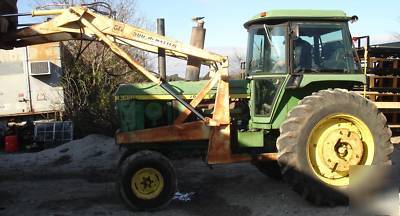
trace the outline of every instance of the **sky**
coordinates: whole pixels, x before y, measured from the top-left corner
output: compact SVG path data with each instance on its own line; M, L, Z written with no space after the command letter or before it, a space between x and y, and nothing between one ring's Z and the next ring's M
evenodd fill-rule
M245 46L247 38L246 30L243 27L243 23L256 14L273 9L335 9L344 10L349 16L356 15L359 17L359 21L350 26L353 36L364 35L369 35L383 40L396 32L400 33L400 19L399 2L394 0L380 0L382 1L359 0L254 0L237 1L231 0L178 0L174 1L150 0L139 0L137 7L150 21L162 16L166 21L166 31L168 36L187 42L190 37L190 29L192 25L191 17L198 16L204 16L206 22L205 26L207 29L206 46L210 47L227 46Z
M375 41L381 41L390 40L390 36L396 33L400 33L400 14L398 1L392 0L383 0L379 1L365 0L271 0L247 0L243 1L225 0L137 0L137 9L140 15L146 18L148 22L155 23L157 18L165 18L166 22L166 35L186 43L189 41L191 28L193 26L192 17L200 16L204 16L207 30L206 43L206 47L244 47L247 40L247 35L246 31L243 27L243 23L256 14L273 9L335 9L344 10L349 16L356 15L359 17L359 21L350 25L351 31L353 36L364 35L371 35L371 39ZM20 12L27 12L31 11L37 1L33 0L19 0L18 3Z
M247 40L247 33L242 24L247 21L253 16L261 12L276 9L336 9L345 11L348 16L357 15L359 18L358 22L350 24L350 30L353 36L371 35L372 44L377 43L391 42L396 40L393 35L400 34L400 14L398 1L392 0L383 0L379 1L365 0L243 0L239 1L231 0L136 0L136 8L140 16L144 17L150 24L155 24L157 18L165 18L166 35L188 44L190 39L191 28L194 24L191 20L192 17L205 17L205 27L207 30L205 46L209 50L220 53L224 55L228 55L237 50L244 52ZM30 12L35 5L35 0L18 0L19 12Z

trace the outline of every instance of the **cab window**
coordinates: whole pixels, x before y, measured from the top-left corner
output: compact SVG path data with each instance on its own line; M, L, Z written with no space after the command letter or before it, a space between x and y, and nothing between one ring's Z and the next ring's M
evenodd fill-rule
M351 42L349 40L350 36L346 32L347 27L345 23L339 23L335 24L329 23L300 23L294 26L296 26L298 34L293 37L293 73L357 73L358 69Z
M273 26L264 24L265 25L259 25L252 27L249 31L249 42L247 58L247 68L248 72L253 74L262 73L287 73L286 60L286 25L277 25Z

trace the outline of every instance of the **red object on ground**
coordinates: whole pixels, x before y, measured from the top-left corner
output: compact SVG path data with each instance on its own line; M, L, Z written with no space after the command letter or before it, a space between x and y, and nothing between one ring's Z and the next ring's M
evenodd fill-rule
M19 150L19 146L17 136L15 135L9 135L11 136L6 136L5 139L5 152L9 153L16 152Z

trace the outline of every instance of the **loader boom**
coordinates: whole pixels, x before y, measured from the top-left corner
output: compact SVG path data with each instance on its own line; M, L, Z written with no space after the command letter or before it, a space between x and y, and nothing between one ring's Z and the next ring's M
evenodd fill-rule
M83 6L74 6L66 9L44 10L32 11L31 16L54 16L54 18L42 23L20 29L11 35L4 36L3 40L12 38L13 47L18 47L58 41L81 40L101 41L106 45L118 56L122 59L133 69L139 72L158 85L185 107L173 125L158 129L162 131L181 130L186 129L176 134L195 134L195 131L202 131L197 138L193 135L189 138L183 136L169 137L173 140L178 140L195 139L210 134L209 141L209 156L208 161L212 163L229 162L232 155L230 149L230 131L228 66L228 59L223 56L206 51L202 49L187 45L173 39L117 21L110 17L99 14ZM210 67L211 78L190 104L177 95L174 89L164 80L154 75L130 56L117 44L132 46L148 52L157 53L159 47L166 50L166 55L186 60L191 56L200 59L202 64ZM195 108L216 84L217 90L212 118L205 117ZM117 133L116 138L118 144L125 144L134 143L136 139L141 138L145 142L149 142L155 137L150 136L146 138L147 130L142 131ZM183 123L192 112L203 123Z

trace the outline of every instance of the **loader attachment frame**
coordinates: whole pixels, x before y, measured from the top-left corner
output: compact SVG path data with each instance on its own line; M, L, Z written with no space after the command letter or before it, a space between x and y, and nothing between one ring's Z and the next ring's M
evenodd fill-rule
M228 61L227 57L212 53L174 40L158 34L117 21L112 18L96 13L85 6L74 6L66 9L32 11L32 16L54 16L54 18L42 23L19 29L14 33L5 36L1 40L15 39L12 46L17 47L50 42L73 40L90 40L101 41L110 48L113 52L127 63L132 69L137 71L161 87L183 105L185 108L175 120L173 125L129 132L116 132L116 143L122 145L140 143L165 143L173 141L204 140L209 140L207 158L208 164L228 163L252 160L249 155L233 155L231 150L229 102ZM154 75L123 50L118 44L132 46L148 52L157 53L158 48L165 49L168 56L187 60L191 56L201 59L202 64L210 67L211 78L193 100L189 103L182 99L166 81ZM216 84L217 90L212 118L205 117L195 108ZM191 113L197 116L199 121L184 123Z

